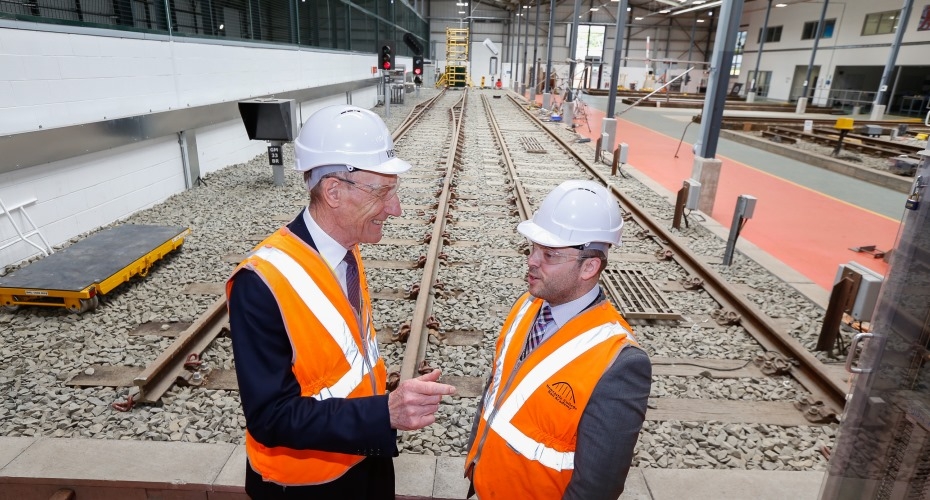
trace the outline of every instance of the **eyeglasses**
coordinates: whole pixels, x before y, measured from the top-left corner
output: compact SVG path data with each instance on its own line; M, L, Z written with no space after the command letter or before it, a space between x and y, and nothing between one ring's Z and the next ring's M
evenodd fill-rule
M580 251L577 253L567 253L562 251L558 251L554 249L534 243L532 243L530 258L535 253L539 253L541 263L545 265L557 265L572 260L583 260L587 258L592 258L589 256L584 256Z
M399 177L393 185L373 185L361 183L345 178L334 176L335 179L346 183L358 189L363 191L376 198L387 201L396 196L398 191L400 182Z

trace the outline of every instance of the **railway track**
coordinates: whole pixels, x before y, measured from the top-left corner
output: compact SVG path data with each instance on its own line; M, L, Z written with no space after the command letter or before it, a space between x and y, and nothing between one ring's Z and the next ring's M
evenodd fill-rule
M744 457L716 456L713 440L700 441L693 452L681 433L692 428L754 444L786 432L804 438L784 445L786 455L809 452L813 442L829 442L832 425L809 422L794 404L799 393L830 403L837 384L818 384L819 369L762 357L763 351L778 351L806 363L810 326L818 313L778 311L781 304L799 301L783 289L773 293L744 284L734 286L743 293L726 299L726 282L710 263L723 242L710 243L711 250L691 250L680 240L697 241L704 237L696 227L674 234L666 229L672 208L634 185L634 180L609 177L609 167L584 160L589 146L574 144L567 129L515 112L522 102L488 98L493 92L447 92L407 117L395 133L397 153L415 166L401 181L402 217L386 222L382 242L361 248L374 303L376 327L387 364L401 378L414 376L424 364L442 369L444 381L458 386L458 395L443 400L436 425L401 436L401 452L463 455L475 407L490 364L496 335L511 304L525 289L525 240L514 231L515 225L529 216L548 191L566 178L596 178L609 185L631 217L624 231L624 246L611 252L611 271L629 271L648 292L661 291L676 319L648 312L634 320L636 333L650 351L655 365L654 393L637 460L640 467L693 466L756 468L782 461L781 467L807 467L801 464L766 456L758 444L744 446ZM189 356L194 343L188 330L203 322L194 317L187 326L170 320L178 313L157 306L143 323L150 328L138 338L164 345L170 332L181 349L140 357L156 361L127 367L116 387L138 386L137 402L155 393L134 381L155 380L153 365L173 366L162 380L178 381L176 364L181 366L183 384L199 388L169 387L158 402L118 417L108 416L101 432L128 419L151 421L157 428L179 419L153 410L180 412L191 398L227 400L236 388L231 356L220 320L216 339L196 359ZM248 249L277 226L293 217L307 197L296 189L259 212L262 222L242 224L226 258L206 260L216 281L188 282L185 294L199 287L198 309L225 320L221 280ZM774 338L758 341L750 336L745 326L762 331L761 336L784 334L786 318L802 325L794 328L795 345ZM727 277L732 282L753 269L738 256ZM183 430L170 439L208 439L217 432ZM83 377L104 374L103 364L78 364ZM177 260L201 256L196 239ZM726 325L728 314L711 315L717 310L733 310L740 323ZM109 303L96 312L102 319L117 303ZM670 253L693 266L693 270L665 257ZM662 464L656 449L668 450L668 459ZM226 430L226 439L242 439L240 434ZM772 376L766 363L784 368ZM794 373L809 390L784 373ZM238 407L226 406L224 413L238 413ZM784 316L774 326L771 314ZM604 286L617 288L623 279L615 281ZM704 284L691 290L697 276Z

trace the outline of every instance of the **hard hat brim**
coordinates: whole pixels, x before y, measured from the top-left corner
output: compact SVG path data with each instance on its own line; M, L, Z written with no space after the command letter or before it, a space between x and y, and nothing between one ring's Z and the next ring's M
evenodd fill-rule
M538 244L549 247L562 247L575 246L585 242L577 243L568 241L561 238L542 228L531 220L526 220L518 224L517 231L531 241Z
M395 157L374 167L366 168L354 167L364 170L385 174L401 174L411 169L412 167L409 163L399 158Z

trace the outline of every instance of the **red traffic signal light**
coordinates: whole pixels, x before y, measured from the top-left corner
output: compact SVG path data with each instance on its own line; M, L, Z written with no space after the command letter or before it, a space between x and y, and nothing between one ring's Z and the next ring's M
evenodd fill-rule
M413 55L413 75L422 75L423 73L424 58L420 55Z
M393 51L391 46L387 44L381 45L380 56L380 65L381 69L386 70L392 69L393 65Z

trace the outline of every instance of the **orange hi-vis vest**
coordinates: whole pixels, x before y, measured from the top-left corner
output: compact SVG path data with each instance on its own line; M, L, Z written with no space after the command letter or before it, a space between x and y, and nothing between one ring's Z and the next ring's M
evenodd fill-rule
M352 249L359 264L359 278L363 303L361 314L357 317L333 271L316 251L285 228L280 229L254 248L248 257L236 269L227 284L228 297L236 273L244 268L254 271L262 278L276 298L293 351L292 370L300 386L302 397L311 397L320 401L331 398L352 398L384 394L386 390L386 369L379 352L375 332L371 324L370 298L358 248ZM297 450L284 447L267 447L256 440L246 431L246 452L252 468L268 481L288 486L321 484L337 479L350 468L363 460L364 456L312 450Z
M519 358L529 331L544 301L525 294L517 303L504 324L497 346L491 380L485 395L475 437L466 459L466 475L471 478L476 492L482 500L500 499L561 498L572 476L578 426L583 412L598 381L622 349L630 345L638 346L626 321L606 300L580 313L537 347L520 363Z

